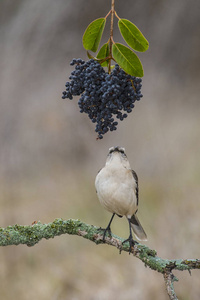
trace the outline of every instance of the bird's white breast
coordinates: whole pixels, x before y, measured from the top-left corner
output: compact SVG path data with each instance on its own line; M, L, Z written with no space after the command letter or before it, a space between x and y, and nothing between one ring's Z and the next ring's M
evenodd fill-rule
M112 213L115 213L122 216L125 215L130 218L135 212L137 208L137 201L135 193L136 183L131 170L126 168L122 164L118 165L112 165L106 165L97 175L95 182L98 197L100 202L106 209Z

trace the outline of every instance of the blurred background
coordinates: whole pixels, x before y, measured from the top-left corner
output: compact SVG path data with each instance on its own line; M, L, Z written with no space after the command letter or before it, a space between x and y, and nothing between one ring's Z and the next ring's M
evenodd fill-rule
M158 251L158 256L169 259L182 258L200 258L199 246L200 240L199 228L200 192L200 104L199 100L200 88L200 0L139 0L116 0L116 9L119 16L128 19L136 24L150 43L150 49L145 53L138 54L143 64L145 74L143 80L143 97L126 120L120 123L116 132L107 133L102 140L97 141L94 126L86 115L80 114L77 104L78 97L71 101L61 99L62 92L73 68L69 64L72 58L87 58L81 39L87 25L96 18L105 16L110 8L111 1L105 0L31 0L1 0L0 5L0 227L16 224L30 224L37 219L46 224L58 217L80 219L89 224L106 227L111 215L103 209L97 199L94 184L95 177L98 171L104 164L109 147L117 145L124 146L131 165L138 175L140 196L139 211L138 215L148 235L147 246ZM168 300L162 275L148 269L137 259L106 245L97 246L93 243L76 236L64 235L48 241L43 240L37 245L31 248L22 245L0 248L0 282L1 298L7 300L13 299L92 300L132 299L143 300ZM192 276L187 272L174 272L180 280L174 285L179 299L199 299L200 271L192 271ZM125 238L129 235L127 220L115 218L111 231ZM122 41L115 21L114 37L115 41ZM107 23L104 39L108 40L109 28Z

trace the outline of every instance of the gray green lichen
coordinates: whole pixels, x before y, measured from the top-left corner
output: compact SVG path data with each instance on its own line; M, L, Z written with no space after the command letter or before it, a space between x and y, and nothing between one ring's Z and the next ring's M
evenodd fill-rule
M4 228L0 228L0 246L17 245L21 244L25 244L28 246L33 246L43 239L49 239L59 235L66 234L79 235L96 243L97 244L103 243L101 229L94 226L89 225L78 220L71 219L65 220L59 218L50 223L46 224L42 224L41 222L36 222L32 225L18 225L18 224ZM152 250L146 246L138 243L134 248L133 252L134 256L138 257L144 264L152 269L157 271L161 273L175 269L180 271L194 269L200 269L200 260L196 259L191 259L185 260L179 259L173 260L163 259L157 256L156 250ZM105 243L112 245L120 249L120 251L125 251L129 252L129 244L127 243L122 244L123 239L113 234L111 235L113 236L106 238Z

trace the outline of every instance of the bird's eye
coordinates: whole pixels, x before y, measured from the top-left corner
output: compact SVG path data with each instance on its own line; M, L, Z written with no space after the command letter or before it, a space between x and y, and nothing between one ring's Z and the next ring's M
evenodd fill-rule
M125 153L124 149L120 149L120 151L119 149L120 153L125 154Z
M121 149L120 152L122 156L126 157L126 155L123 149Z

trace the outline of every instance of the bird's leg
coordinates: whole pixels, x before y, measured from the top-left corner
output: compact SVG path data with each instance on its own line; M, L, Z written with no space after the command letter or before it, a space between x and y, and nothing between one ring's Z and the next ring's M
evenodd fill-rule
M104 231L103 237L103 241L105 242L106 232L108 232L111 237L111 228L110 227L112 222L115 215L115 213L113 213L113 214L108 225L105 229L100 229L103 231Z
M129 229L130 233L129 238L123 241L122 244L122 245L127 242L129 242L130 247L129 248L129 254L130 254L132 250L132 246L133 248L136 242L137 244L137 242L133 240L132 232L131 227L131 222L129 218L128 219L129 225Z

